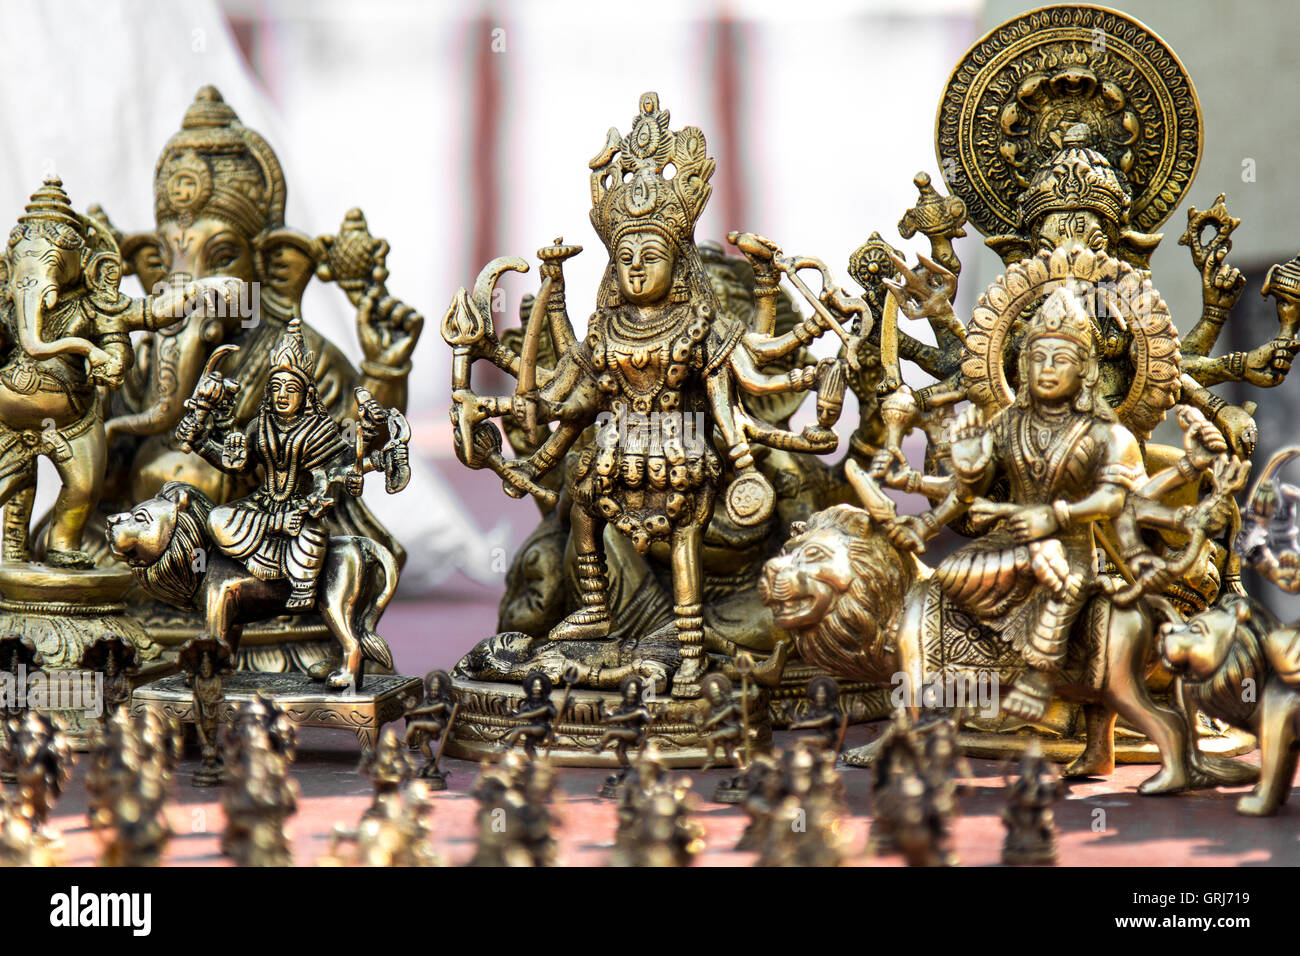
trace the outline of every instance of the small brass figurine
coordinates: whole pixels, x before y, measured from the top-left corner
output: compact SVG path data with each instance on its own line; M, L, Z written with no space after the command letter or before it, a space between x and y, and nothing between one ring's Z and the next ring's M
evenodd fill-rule
M883 734L872 769L873 817L867 851L874 855L901 853L910 866L953 866L959 861L951 848L951 821L957 812L955 770L956 751L942 743L931 755L927 730L915 726L901 708Z
M553 725L558 713L551 699L552 684L548 675L540 671L529 674L523 685L525 697L511 717L519 723L504 736L503 744L510 748L522 742L522 746L529 759L535 758L538 744L545 744L553 735Z
M475 853L468 866L556 866L556 845L552 832L553 817L550 808L556 773L545 758L531 758L515 750L506 754L501 764L484 768L471 791L479 804L477 813L478 839Z
M371 782L374 789L374 798L366 815L380 815L384 812L381 803L381 798L398 792L414 774L414 767L395 730L389 726L382 731L377 747L363 755L358 772Z
M455 722L456 706L452 698L452 682L449 674L443 670L434 670L427 674L424 681L424 698L421 704L408 710L405 715L406 725L404 741L408 746L418 745L426 760L418 771L418 776L426 781L430 791L445 791L447 773L438 768L443 748L439 746L436 756L431 749L433 743L443 740L447 729Z
M837 752L847 725L847 717L839 706L839 685L832 677L822 675L810 680L805 691L810 706L808 712L790 725L789 730L801 733L803 739L821 750L831 749Z
M245 428L235 427L230 404L234 397L221 376L205 375L198 383L191 409L177 427L177 437L215 467L237 476L262 475L260 486L248 497L217 506L195 487L171 481L153 499L108 519L108 539L113 553L131 567L140 586L156 597L182 607L203 606L207 617L206 632L237 650L242 625L281 614L318 610L337 642L338 657L309 668L309 674L334 689L360 689L364 659L391 668L391 650L373 628L396 587L398 568L394 554L374 538L356 534L330 536L326 513L361 495L366 472L384 469L388 491L397 491L409 475L402 441L395 438L378 450L365 451L379 436L379 423L388 421L409 439L401 414L363 398L355 443L350 443L319 399L312 374L315 364L296 318L290 321L270 359L271 371L258 413ZM212 544L213 550L202 572L176 557Z
M0 766L12 776L16 784L17 798L36 838L57 843L58 835L47 829L49 815L71 776L73 757L68 740L49 718L34 710L27 710L10 716L6 719L4 747L0 751Z
M784 757L784 795L774 806L757 865L764 866L832 867L842 865L847 856L847 843L843 828L845 813L842 782L835 770L831 752L802 742Z
M700 722L701 736L707 751L707 758L701 769L706 770L719 763L719 758L728 765L739 766L742 762L740 752L745 743L745 722L744 705L733 689L729 680L721 674L711 675L704 688L703 698L709 708L707 714Z
M691 817L696 805L695 795L690 791L689 781L669 782L655 747L646 752L639 752L635 769L619 793L618 827L609 865L618 867L641 866L664 867L688 866L705 847L703 826Z
M377 810L366 814L354 830L336 824L333 831L328 852L317 864L324 866L337 866L350 864L369 867L415 867L442 866L446 863L431 845L428 817L433 805L427 779L413 780L397 792L386 793L378 799ZM354 848L350 855L343 854L343 844L351 844Z
M60 865L59 846L43 837L31 817L30 808L19 798L5 790L0 790L0 867L50 867Z
M292 866L292 854L285 828L286 820L296 812L299 794L298 785L289 774L290 759L286 753L278 751L260 716L255 714L246 719L242 713L234 732L240 740L229 763L221 802L227 825L222 837L222 852L234 859L239 866L271 867Z
M654 715L649 704L645 702L645 683L639 676L629 675L620 686L621 704L606 717L608 723L616 725L607 730L597 743L595 749L600 753L613 741L620 768L619 772L607 778L600 788L599 795L603 797L614 797L627 778L631 768L628 752L630 747L640 754L644 748L650 726L654 721Z
M190 779L194 787L220 786L223 778L223 765L220 734L222 721L223 693L223 677L232 673L231 648L219 639L205 637L191 639L182 648L178 657L178 663L191 682L195 719L201 750L201 763Z
M102 845L101 866L158 866L172 834L164 809L171 772L169 755L161 725L146 723L137 726L124 707L118 709L106 724L101 724L94 729L92 740L93 748L87 775L87 788L91 798L87 823Z
M78 666L85 670L103 674L102 719L107 719L109 715L131 699L132 679L139 669L139 653L135 646L120 636L109 634L89 644L83 652Z
M1003 775L1007 788L1007 802L1001 813L1006 831L1001 860L1008 865L1033 865L1056 864L1059 859L1056 824L1051 806L1062 796L1063 784L1043 756L1039 742L1034 740L1020 761L1018 776L1013 780Z

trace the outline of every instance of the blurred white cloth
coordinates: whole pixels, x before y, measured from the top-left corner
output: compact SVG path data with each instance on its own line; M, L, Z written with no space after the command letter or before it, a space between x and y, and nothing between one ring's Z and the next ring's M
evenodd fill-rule
M219 5L209 0L72 0L56 3L22 0L5 4L0 41L0 114L5 132L0 170L0 222L12 224L45 176L57 173L78 210L99 202L118 228L128 232L149 228L153 222L153 174L159 153L201 85L215 84L246 125L262 133L279 155L288 183L287 224L314 235L335 230L344 212L355 202L327 152L297 150L277 112L248 71ZM411 485L400 495L371 494L366 501L409 551L409 560L401 582L406 593L428 589L459 570L477 580L500 581L494 557L505 543L505 527L484 534L469 521L454 491L430 468L415 460ZM358 359L351 309L339 291L313 283L303 307L306 320ZM58 490L58 477L42 459L36 514L48 508ZM436 344L416 352L416 375L422 375L422 359L441 346L434 315L423 336ZM401 189L378 163L372 177L386 188ZM427 299L411 299L411 304L428 314L440 307ZM421 219L424 212L408 205L402 214ZM123 287L130 295L142 294L131 279Z

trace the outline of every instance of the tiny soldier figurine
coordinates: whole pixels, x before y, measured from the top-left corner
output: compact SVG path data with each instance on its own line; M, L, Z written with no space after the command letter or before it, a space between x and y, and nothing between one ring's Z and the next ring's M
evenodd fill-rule
M898 831L902 821L904 784L911 776L920 782L918 769L922 756L922 745L904 710L900 709L895 712L893 721L887 726L877 744L877 757L871 767L871 786L873 815L868 844L868 854L881 855L899 852Z
M1013 781L1004 776L1007 786L1007 805L1001 810L1006 833L1001 860L1008 865L1048 865L1058 863L1057 830L1051 805L1061 797L1063 789L1061 781L1044 758L1038 741L1034 740L1023 755L1019 765L1019 776Z
M393 727L386 727L383 732L376 748L363 755L358 771L373 784L375 796L367 815L383 813L378 799L385 794L396 793L413 776L414 768Z
M283 754L276 752L269 735L260 723L245 720L243 737L237 755L230 761L222 804L227 823L222 839L223 853L234 858L238 866L275 867L292 866L292 855L285 829L286 820L296 812L299 790L297 783L288 775L288 762Z
M139 671L138 651L130 642L118 635L106 634L88 645L83 651L78 666L85 670L97 672L103 674L103 694L101 720L106 720L113 711L130 700L132 688L131 678Z
M157 866L172 834L164 810L169 779L165 749L145 741L125 710L120 708L94 736L94 750L87 776L87 788L92 797L87 822L102 844L101 866Z
M845 859L844 839L841 831L844 812L841 782L831 763L820 756L827 751L807 741L802 741L794 751L786 754L782 762L785 769L784 794L772 812L758 862L759 866L839 866Z
M443 859L431 848L428 815L433 806L427 780L414 780L398 792L385 793L378 800L378 812L364 816L355 830L336 825L332 834L329 852L319 861L319 865L338 866L349 863L369 867L424 867L445 865ZM355 845L350 859L344 857L340 848L344 842Z
M550 699L553 686L550 677L541 671L534 671L527 675L523 683L524 699L512 716L520 724L506 734L503 741L507 747L512 747L522 740L524 750L530 758L535 757L537 745L548 741L553 731L553 723L557 716L557 709Z
M256 734L257 730L263 731L267 738L267 743L274 753L291 763L296 755L296 728L293 722L273 699L258 691L251 700L241 707L236 715L234 727L234 746L237 752L245 739Z
M690 817L695 803L688 783L674 787L664 781L657 783L637 801L630 824L617 842L609 863L613 867L649 866L654 867L687 867L704 848L704 828Z
M67 739L48 717L36 711L28 710L8 719L6 729L6 747L0 755L6 770L12 774L17 785L17 796L37 838L57 843L57 834L45 831L49 815L71 775L72 751Z
M476 814L478 836L475 854L467 865L475 867L528 867L533 865L533 858L524 840L523 793L514 785L512 771L504 763L499 766L486 766L476 780L471 792L479 805ZM506 755L508 760L515 755Z
M789 730L803 733L804 737L823 749L835 748L846 719L839 705L839 685L832 677L822 675L813 678L807 685L806 694L809 704L809 710L804 716L790 724Z
M438 766L442 751L441 746L435 755L431 749L433 744L440 740L453 723L456 708L452 700L452 682L449 674L443 670L432 670L426 676L424 682L424 701L406 712L406 729L404 741L408 746L418 745L426 761L418 771L419 777L427 781L429 790L437 791L446 790L446 773L440 770Z
M595 749L597 753L603 752L611 741L615 742L615 751L620 767L619 773L607 777L598 794L603 797L614 797L632 769L627 753L630 747L640 753L644 746L646 737L654 718L649 706L642 700L645 686L642 678L632 675L624 679L620 688L621 700L619 707L606 716L606 722L619 725L607 730L597 743Z
M723 674L715 674L708 677L703 687L704 697L709 707L708 717L701 722L701 731L708 755L705 763L701 769L706 770L718 762L718 750L728 763L735 765L739 763L738 749L743 743L744 732L742 708L736 699L730 682Z
M783 776L776 755L759 754L753 759L746 775L746 790L742 804L749 821L734 849L744 852L760 850L766 843L776 807L785 796L782 787Z
M194 719L201 747L201 762L191 779L192 787L207 787L220 785L222 778L222 760L219 735L223 700L223 677L233 671L230 647L223 642L211 637L197 637L185 642L179 654L178 661L192 688Z

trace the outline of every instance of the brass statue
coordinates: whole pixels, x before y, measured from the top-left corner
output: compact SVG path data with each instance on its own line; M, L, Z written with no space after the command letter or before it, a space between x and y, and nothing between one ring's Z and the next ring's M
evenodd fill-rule
M1030 865L1053 864L1059 861L1057 830L1051 805L1062 797L1063 785L1043 756L1039 742L1034 740L1020 761L1018 776L1013 780L1003 775L1007 790L1006 805L1001 813L1006 831L1002 852L1002 862L1009 865Z
M611 129L605 146L591 162L592 223L610 255L586 338L578 339L568 318L562 263L581 249L559 241L541 250L543 286L532 304L518 352L496 334L488 306L499 274L527 268L522 259L497 259L483 270L473 292L459 291L442 322L443 337L453 348L453 423L457 454L467 466L495 471L511 496L532 495L549 515L533 540L517 585L559 587L565 537L574 549L571 570L579 605L560 620L551 620L554 601L503 605L503 614L527 616L530 634L504 632L474 648L452 675L459 681L521 681L527 669L544 663L554 676L570 662L583 668L582 686L612 689L633 672L680 700L698 699L711 659L725 671L739 650L736 642L706 630L705 562L716 560L705 542L712 537L756 574L757 562L743 551L764 546L776 504L800 493L794 456L830 452L844 389L843 360L782 366L828 329L849 343L857 334L841 323L866 313L866 306L835 285L828 269L811 257L791 257L759 235L732 233L751 285L748 321L724 307L700 249L693 228L709 196L714 165L699 129L672 130L655 94L647 92L628 136ZM781 423L799 403L758 414L749 399L779 401L813 390L819 395L818 422L796 432ZM470 367L484 358L518 379L515 395L482 397L471 388ZM757 650L770 655L778 642L750 593L735 606ZM814 314L777 331L777 319L792 313L778 284L784 275L814 305ZM494 417L525 442L518 459L506 459ZM821 271L823 290L815 295L798 275L807 268ZM773 663L754 677L775 684L781 670ZM784 490L779 497L766 469L770 464ZM591 733L598 740L605 728L596 721ZM669 724L688 719L678 708Z
M839 689L837 682L832 677L821 675L810 680L806 689L806 695L810 703L810 711L789 725L788 730L801 734L801 738L817 749L838 751L847 723L847 715L843 713L838 703Z
M109 721L96 727L92 736L93 749L87 776L87 788L92 800L88 809L88 824L102 846L100 866L158 866L172 834L165 810L172 764L159 725L136 724L123 707L115 712Z
M83 652L78 664L81 669L100 673L103 678L102 709L101 719L105 720L123 704L129 703L132 689L132 680L139 670L139 653L135 646L118 635L110 634L90 643Z
M414 768L395 730L389 726L382 732L377 747L364 754L357 771L370 781L374 789L374 798L370 807L366 812L367 817L383 814L382 799L397 793L414 776Z
M236 653L243 625L281 614L318 611L338 643L337 656L318 661L307 672L333 689L360 688L364 660L391 669L391 650L373 628L397 585L397 557L378 540L360 535L330 535L326 515L354 507L362 495L365 474L383 469L389 492L400 491L409 475L403 446L410 432L368 452L382 437L377 424L386 421L403 432L402 414L363 397L354 442L349 442L320 400L311 373L316 361L305 346L300 321L291 319L268 361L270 372L258 413L245 427L236 428L231 410L232 392L220 376L205 376L199 383L191 409L177 427L177 434L210 464L233 475L261 475L260 484L249 497L216 505L193 485L169 481L154 498L106 520L111 552L130 567L143 590L179 607L202 607L206 614L206 632L224 642ZM210 542L216 549L201 570L196 570L190 555Z
M221 804L227 825L222 837L222 852L233 858L239 866L291 866L293 861L284 823L297 811L299 786L289 774L290 755L279 751L259 714L241 714L235 730L238 741L232 752Z
M323 866L357 865L371 867L411 867L442 866L446 863L431 845L428 816L434 805L427 780L415 780L399 791L385 794L379 798L374 812L368 812L353 830L336 824L332 833L328 852L317 863ZM346 842L353 845L352 853L346 856L341 849Z
M688 781L671 782L654 747L639 753L634 769L619 792L618 824L609 865L617 867L640 866L688 866L705 847L704 827L691 817L697 803Z
M357 387L386 407L406 410L411 360L424 320L418 312L388 293L387 242L371 236L360 210L349 210L336 235L315 238L285 224L287 182L276 154L262 136L244 125L214 87L199 89L178 130L163 147L154 172L155 224L149 231L114 233L122 249L122 275L135 275L146 291L163 290L195 280L225 277L245 282L243 294L222 310L189 316L185 323L145 336L124 368L124 387L114 397L105 432L114 449L103 507L95 522L158 494L166 483L181 479L219 506L246 495L256 487L251 474L232 474L190 453L175 431L199 382L223 345L239 349L226 359L226 373L244 386L228 410L237 431L256 417L271 374L271 356L292 318L301 315L302 296L313 276L338 284L355 310L360 369L305 321L300 325L305 348L315 358L308 373L324 408L337 421L358 419ZM304 670L332 654L310 620L301 617L250 624L250 629L286 639L256 651L264 666L277 661L288 670ZM376 540L402 564L404 549L358 499L324 516L331 536L356 535ZM168 643L178 643L204 629L202 615L149 603L146 596L131 612ZM108 229L108 218L101 213L97 221Z
M418 746L425 759L417 775L426 782L430 791L445 791L447 773L438 768L443 749L442 745L435 756L430 747L441 739L445 742L445 733L455 722L457 707L451 696L452 686L451 677L446 671L438 669L429 672L424 679L424 700L418 705L405 712L406 728L403 741L409 746Z
M196 726L201 752L200 765L192 775L191 782L194 787L219 786L223 780L223 764L221 742L223 695L223 678L232 672L231 648L215 637L192 638L182 647L178 657L178 663L191 685Z
M843 823L846 812L843 797L843 783L834 769L834 753L802 739L795 749L779 755L779 783L766 812L768 818L761 830L762 838L757 866L840 866L848 855Z
M190 315L205 316L217 297L228 300L239 286L238 280L206 280L143 299L130 299L118 290L124 266L116 242L104 225L74 211L58 177L49 177L32 198L12 232L0 268L4 358L0 373L0 503L15 503L5 519L4 560L18 562L31 560L28 524L35 493L37 458L46 457L57 471L62 486L50 516L43 560L51 567L83 569L93 567L92 557L82 549L82 532L103 491L109 450L95 388L119 389L133 356L130 333L167 328Z
M72 752L68 740L49 718L32 709L6 719L4 747L0 751L0 765L15 781L17 798L36 838L50 842L58 841L58 835L47 827L49 816L72 774Z

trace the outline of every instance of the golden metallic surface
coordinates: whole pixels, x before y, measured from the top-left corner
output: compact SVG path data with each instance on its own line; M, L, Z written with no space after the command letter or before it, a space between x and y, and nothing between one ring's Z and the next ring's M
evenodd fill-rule
M1025 225L1017 212L1021 194L1059 148L1067 125L1086 123L1093 131L1097 149L1128 178L1134 190L1131 224L1150 233L1170 216L1196 175L1203 141L1203 125L1199 102L1190 78L1175 54L1152 30L1122 12L1083 3L1039 8L1001 24L976 42L954 69L937 110L935 140L940 169L954 195L964 200L971 223L987 236L1015 232Z

